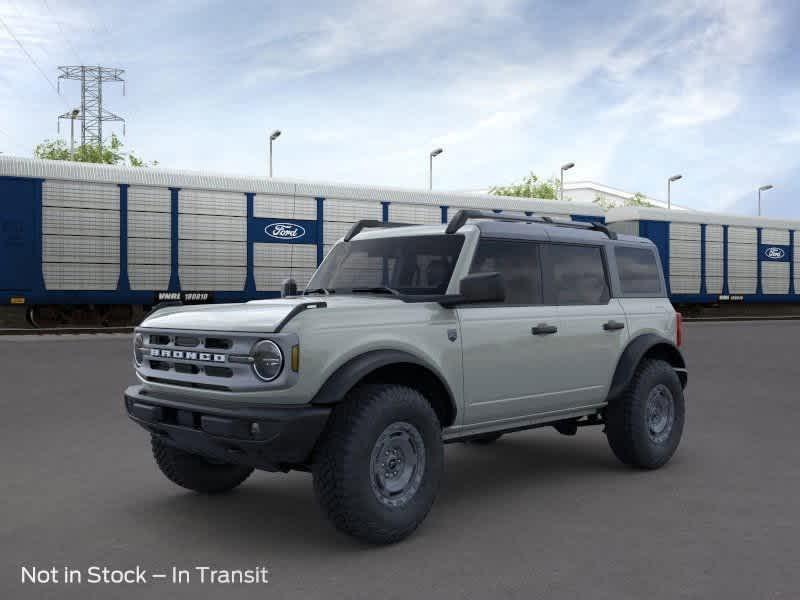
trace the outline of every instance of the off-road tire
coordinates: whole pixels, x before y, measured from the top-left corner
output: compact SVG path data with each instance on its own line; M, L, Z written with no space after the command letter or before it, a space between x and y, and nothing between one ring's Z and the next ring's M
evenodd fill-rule
M629 385L621 395L611 401L605 411L606 426L605 431L610 447L618 459L625 464L642 469L656 469L668 462L678 447L682 434L685 416L685 406L682 385L672 366L665 361L645 359L639 364ZM672 400L672 422L670 428L661 432L663 440L655 440L648 419L648 398L653 394L664 394L667 390Z
M158 466L163 474L172 482L182 487L198 492L210 494L226 492L236 487L246 480L254 469L246 466L211 462L198 455L189 453L166 444L159 438L151 435L151 443L153 455Z
M392 384L370 384L357 386L334 409L313 455L312 469L315 492L322 510L339 530L363 541L375 544L395 543L410 535L426 517L437 495L443 471L443 447L440 422L430 404L422 394L413 388ZM374 471L373 453L379 448L386 432L393 427L408 427L417 433L424 449L419 445L419 457L424 457L424 465L413 472L419 474L415 490L398 506L389 505L376 489L378 477ZM415 465L423 459L417 457Z
M489 445L494 443L502 437L503 433L501 432L493 432L474 437L467 440L467 443L475 445Z

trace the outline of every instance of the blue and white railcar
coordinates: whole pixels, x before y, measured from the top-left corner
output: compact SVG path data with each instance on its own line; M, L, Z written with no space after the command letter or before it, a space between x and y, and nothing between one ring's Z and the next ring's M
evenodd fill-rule
M326 253L354 222L364 219L418 223L443 223L459 207L516 211L602 222L605 213L595 205L472 194L446 193L289 180L28 159L0 156L0 304L23 304L34 307L132 305L149 306L163 300L239 301L279 296L282 282L292 276L302 288Z
M668 210L640 207L613 208L605 216L611 230L647 237L658 246L673 304L714 304L719 302L736 301L748 303L791 303L800 301L799 269L796 257L800 258L800 222L759 217L750 217L704 212Z

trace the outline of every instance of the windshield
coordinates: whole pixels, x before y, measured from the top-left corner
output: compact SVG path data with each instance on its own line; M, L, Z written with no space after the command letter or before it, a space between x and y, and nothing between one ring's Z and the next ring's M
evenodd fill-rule
M438 295L445 294L457 259L464 241L463 235L431 235L426 236L376 238L339 243L332 249L307 286L306 293L320 292L337 293L398 293L404 295Z

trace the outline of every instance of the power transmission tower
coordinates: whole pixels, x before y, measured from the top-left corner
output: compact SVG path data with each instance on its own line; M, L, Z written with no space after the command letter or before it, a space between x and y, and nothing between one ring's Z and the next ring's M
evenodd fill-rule
M61 79L81 81L81 103L79 115L75 116L74 110L59 116L59 123L61 118L82 121L81 136L81 145L90 144L102 147L103 141L103 122L123 122L123 135L125 131L125 119L103 108L103 83L108 82L123 82L123 96L125 92L125 81L122 76L126 72L122 69L94 66L59 66L61 73L58 78L58 89L60 94L60 83Z

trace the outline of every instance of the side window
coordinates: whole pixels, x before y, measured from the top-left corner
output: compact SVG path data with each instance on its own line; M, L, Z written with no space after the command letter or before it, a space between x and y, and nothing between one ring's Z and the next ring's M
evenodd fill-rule
M558 305L590 305L607 304L610 298L609 287L603 261L602 251L600 247L560 244L547 244L543 246L546 277L546 303Z
M541 267L540 267L538 243L510 240L480 239L472 264L471 273L498 272L502 274L506 285L506 304L513 305L534 305L542 303Z
M663 293L660 275L660 269L654 252L648 248L618 247L614 248L623 296L634 297L638 296L649 297L662 295Z

